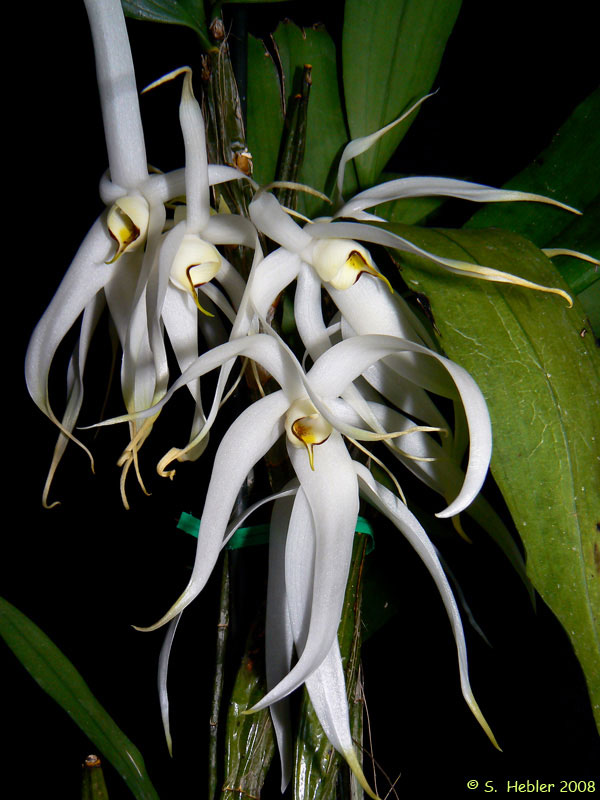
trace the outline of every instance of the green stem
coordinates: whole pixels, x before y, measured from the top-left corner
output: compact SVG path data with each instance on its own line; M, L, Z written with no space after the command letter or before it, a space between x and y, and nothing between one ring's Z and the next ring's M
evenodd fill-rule
M223 561L219 611L217 630L215 666L215 672L213 684L213 693L210 722L209 757L209 799L215 798L217 793L218 779L218 726L220 709L223 690L225 667L225 656L229 626L229 592L230 588L229 569L229 553L225 551Z

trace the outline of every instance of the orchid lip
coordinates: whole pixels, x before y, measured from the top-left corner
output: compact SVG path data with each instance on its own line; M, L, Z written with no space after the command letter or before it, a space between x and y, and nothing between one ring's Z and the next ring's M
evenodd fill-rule
M145 241L149 223L150 211L147 201L140 195L127 195L116 200L107 213L107 227L110 235L117 244L117 250L111 259L105 263L109 264L114 263L124 253L135 250Z
M333 430L331 424L324 419L309 399L305 397L294 402L286 414L285 426L288 440L295 448L306 447L309 459L310 467L314 472L314 447L327 441Z
M357 242L350 240L330 238L316 240L305 254L321 279L336 289L341 290L347 289L354 285L363 272L382 280L393 293L392 287L384 276L375 268L369 251Z

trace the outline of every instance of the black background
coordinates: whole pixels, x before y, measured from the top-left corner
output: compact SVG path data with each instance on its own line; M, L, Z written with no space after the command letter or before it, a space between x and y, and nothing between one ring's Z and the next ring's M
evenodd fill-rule
M35 19L19 18L12 28L21 50L5 78L5 376L5 488L2 574L3 594L36 622L70 658L104 706L143 753L160 798L206 797L206 733L211 682L216 583L214 579L181 623L173 656L171 687L176 760L170 762L163 742L155 686L156 661L162 635L135 633L130 624L150 624L171 604L186 582L194 555L194 541L174 528L182 509L201 515L206 464L181 465L174 483L158 479L151 466L163 450L149 442L142 460L151 497L147 498L130 482L131 512L120 507L116 459L125 441L124 430L106 429L92 446L97 459L94 476L84 454L71 446L59 470L52 496L63 504L49 511L41 509L40 497L55 437L51 425L34 406L23 387L22 364L28 337L101 205L95 188L106 162L90 38L82 2L35 8ZM540 600L535 614L521 585L494 547L477 534L471 547L448 537L443 549L492 648L467 630L473 689L505 752L494 752L461 699L451 631L432 583L409 548L385 527L377 541L378 559L388 567L400 613L364 646L365 682L377 759L405 797L429 790L468 794L467 780L491 781L502 792L508 780L569 781L597 777L600 752L583 679L566 636ZM544 3L467 0L448 46L437 82L440 92L426 105L401 147L393 167L410 174L436 174L501 184L533 159L572 110L598 83L597 37L590 3L575 1L553 14ZM17 778L16 797L37 797L42 788L62 797L78 797L80 763L94 747L4 648L5 734L3 784ZM139 87L183 63L199 64L199 53L192 32L133 21L130 26ZM166 170L183 164L177 117L178 87L166 87L142 100L149 161ZM251 9L255 31L267 31L273 15L286 14L304 25L322 19L335 34L342 24L338 4L294 3ZM82 424L97 420L109 363L108 347L101 337L92 354ZM239 571L255 570L258 596L265 553L260 548L237 556ZM106 769L112 799L131 796L116 774ZM60 356L52 386L58 409L63 390ZM180 425L177 412L161 417L161 426ZM277 775L263 796L277 797ZM116 391L108 411L120 411Z

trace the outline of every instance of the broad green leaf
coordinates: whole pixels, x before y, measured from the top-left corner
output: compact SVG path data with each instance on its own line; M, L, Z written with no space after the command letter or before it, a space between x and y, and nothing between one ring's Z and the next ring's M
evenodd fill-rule
M271 182L275 179L279 150L283 128L283 115L280 86L276 67L262 40L248 35L247 132L247 145L253 157L253 176L258 183L263 184Z
M345 6L342 46L344 96L350 134L353 139L375 132L394 120L412 103L427 93L432 87L446 44L459 12L461 0L372 0L368 3L363 0L346 0ZM374 183L415 118L414 114L377 142L371 149L356 160L360 187L365 188Z
M198 34L205 49L209 50L213 46L210 41L207 28L203 0L122 0L123 9L126 15L135 19L182 25L190 28Z
M302 73L305 64L312 65L312 84L309 101L305 158L299 177L300 181L330 196L338 157L349 139L341 108L336 62L336 50L333 40L323 27L303 29L288 21L280 24L274 34L284 77L284 92L287 103L295 90L295 82ZM317 213L330 213L327 206L317 198L302 194L299 198L298 208L309 216L313 216ZM352 192L355 186L351 179L353 170L347 169L349 180L347 191Z
M597 332L600 331L600 281L597 281L594 285L589 287L578 295L578 300L586 314L586 324L581 328L580 335L584 339L587 335L598 344L600 337Z
M549 146L524 170L509 181L505 187L547 195L583 211L600 197L600 139L598 132L600 125L600 88L579 105L553 138ZM573 224L573 218L555 207L534 203L501 203L487 205L477 212L467 224L467 228L499 227L519 233L541 247L549 246L551 242L562 242L561 233Z
M46 635L28 618L4 599L0 597L0 633L16 656L38 684L65 710L105 757L110 761L138 800L158 800L158 796L147 774L143 759L139 751L118 727L93 695L81 676L71 663Z
M585 674L596 720L600 723L600 644L599 640L600 594L600 355L592 337L580 336L587 317L578 303L570 310L561 298L505 284L497 284L454 276L422 259L400 257L404 277L410 287L428 296L441 336L440 341L447 355L467 369L478 383L487 400L494 430L493 474L503 494L526 549L528 573L537 591L558 617L569 636ZM557 269L534 245L514 234L498 230L430 230L394 225L386 226L433 253L508 271L544 285L565 288Z
M583 215L574 219L569 226L560 231L561 232L546 244L549 248L566 248L585 253L600 260L600 191L597 198L587 207ZM600 280L600 270L598 266L578 259L566 256L557 256L556 261L557 267L573 292L578 294L594 284Z
M554 260L558 269L574 294L576 294L588 317L587 329L591 327L598 337L600 333L600 268L596 265L568 256L556 256ZM577 218L554 239L548 243L549 247L566 248L584 253L600 260L600 195L587 207L583 216Z

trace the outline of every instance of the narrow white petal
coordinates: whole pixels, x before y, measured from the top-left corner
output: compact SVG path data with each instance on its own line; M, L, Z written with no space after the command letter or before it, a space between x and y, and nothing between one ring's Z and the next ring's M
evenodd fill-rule
M410 107L398 118L372 134L352 140L345 148L342 154L338 168L336 187L338 198L342 197L345 168L348 162L366 151L390 130L407 118L414 111L427 99L434 93L425 96L420 99Z
M242 299L246 286L245 282L237 270L222 256L221 267L216 277L216 279L223 287L227 293L233 305L236 309L240 307Z
M265 652L267 691L278 684L290 670L293 652L293 635L287 607L287 598L285 580L285 556L287 532L294 500L291 495L275 502L270 524L269 545L269 566L267 594L265 634ZM289 702L285 698L279 702L271 705L270 709L280 756L281 768L281 792L285 790L291 778L292 770L293 748Z
M412 382L404 378L383 360L369 367L361 374L365 381L387 400L412 417L421 420L425 425L449 429L449 425L426 391ZM363 393L368 393L365 386Z
M572 301L569 295L560 289L545 286L528 281L518 276L481 265L454 259L446 258L424 250L405 239L384 229L358 223L338 222L330 223L316 223L311 226L311 234L317 238L354 238L378 244L423 257L437 264L450 272L467 277L472 277L493 282L507 283L544 292L556 294L564 298L571 307Z
M276 504L280 501L291 499L295 497L298 491L298 481L294 479L287 483L284 489L262 498L247 508L234 520L230 522L224 535L223 544L227 544L243 524L253 513L266 504L272 502Z
M412 312L401 299L391 294L385 285L365 274L349 289L339 291L327 285L327 290L332 299L343 315L342 326L342 333L345 339L349 334L344 324L348 324L356 335L377 334L389 335L431 346L429 338L414 319ZM399 374L419 386L442 396L451 396L453 389L444 370L436 363L415 352L407 352L386 362Z
M315 271L308 264L302 263L298 275L294 303L294 316L297 329L303 343L311 357L314 361L332 345L323 319L321 299L321 282Z
M403 533L417 553L432 576L438 588L453 629L457 650L462 693L468 705L494 745L498 747L494 737L475 700L469 682L466 646L462 624L458 608L451 589L434 547L420 524L404 504L384 487L376 482L367 468L357 462L353 462L360 481L361 489L369 500Z
M92 336L105 305L105 300L103 294L98 292L84 311L79 337L69 364L67 380L67 405L60 424L61 428L55 447L49 472L43 489L42 502L45 507L51 507L57 503L48 504L48 495L56 470L68 443L71 439L81 446L89 456L93 467L93 459L88 449L74 437L66 435L63 430L71 434L76 424L82 406L84 391L83 376L88 352Z
M162 318L180 369L183 373L198 357L198 350L197 309L189 293L183 292L170 285L167 289L162 310ZM199 381L188 383L188 387L197 403L200 404Z
M314 471L310 468L306 452L288 445L288 452L310 506L315 524L316 544L314 567L314 581L309 629L304 647L297 663L287 676L251 710L257 711L286 696L304 682L324 660L335 638L340 619L351 556L358 509L358 497L357 484L351 460L340 435L335 430L326 442L316 447Z
M59 344L82 312L123 264L105 264L113 245L105 226L103 218L98 218L85 238L51 302L35 329L30 340L26 356L25 373L28 389L34 401L43 412L53 418L47 395L47 382L51 363Z
M191 77L191 70L187 70L184 77L179 114L185 149L186 212L187 233L200 234L208 220L210 212L210 203L208 173L208 164L204 122L200 107L193 93Z
M111 177L114 182L128 189L138 186L147 176L147 165L143 132L133 63L125 21L120 0L85 0L93 39L97 74Z
M167 682L169 662L172 645L178 624L181 618L181 612L169 624L159 656L158 675L158 684L159 702L163 727L169 753L172 757L172 740L170 728L169 711L169 703Z
M247 175L234 167L222 165L209 165L209 182L211 186L235 180L243 180L248 182L256 189L258 189L258 185Z
M370 787L365 777L354 747L350 727L347 694L341 656L337 639L323 662L306 680L306 686L314 710L329 741L344 757L361 786L370 798L378 800L377 796Z
M283 248L279 248L261 261L253 272L248 282L248 292L250 300L256 312L262 319L266 320L269 310L282 290L295 279L302 263L299 256Z
M313 513L304 491L300 488L290 516L289 529L285 555L285 584L287 591L289 614L294 640L300 655L304 652L309 634L313 605L317 551L317 533ZM313 708L329 741L346 759L363 787L371 797L376 797L368 785L355 752L350 729L347 694L338 640L336 635L331 647L320 666L306 678L306 685Z
M231 362L231 366L236 357L242 355L255 360L271 373L281 385L286 387L288 395L288 405L297 397L302 394L302 385L297 374L296 368L291 366L286 354L274 338L266 334L256 334L242 339L236 339L214 348L200 356L174 383L162 399L149 409L137 411L134 415L125 415L98 423L93 427L98 427L128 421L133 418L142 419L156 415L164 406L176 391L205 374Z
M542 252L549 258L553 258L559 256L567 256L581 260L595 265L600 267L600 260L584 253L570 249L562 248L542 248Z
M212 283L207 283L198 286L198 292L211 300L214 306L220 310L232 325L236 322L236 313L223 293ZM204 301L202 299L201 306Z
M250 470L283 433L283 416L288 406L288 401L283 392L276 392L257 401L242 413L233 423L223 438L217 452L202 514L202 523L192 575L184 592L168 612L155 624L142 630L154 630L164 625L187 607L203 589L213 569L222 548L227 525L240 487Z
M321 398L340 396L348 384L373 363L395 352L405 350L427 354L444 366L454 383L464 406L469 430L470 442L469 459L464 483L457 497L444 511L438 513L439 517L445 518L457 514L469 505L480 490L488 470L492 446L491 423L483 395L469 374L461 367L448 359L413 342L377 335L366 335L339 342L320 358L309 372L307 378L308 393L318 410L327 415L326 405L323 411Z
M452 197L477 202L513 202L517 201L538 202L554 205L578 214L575 209L551 198L531 193L500 189L481 184L439 177L408 177L382 183L357 194L336 213L337 217L354 216L358 212L376 205L394 200L411 197L438 196Z
M250 218L259 230L274 241L292 252L298 253L311 244L311 236L296 224L282 208L280 204L272 194L262 193L251 202L249 209Z

